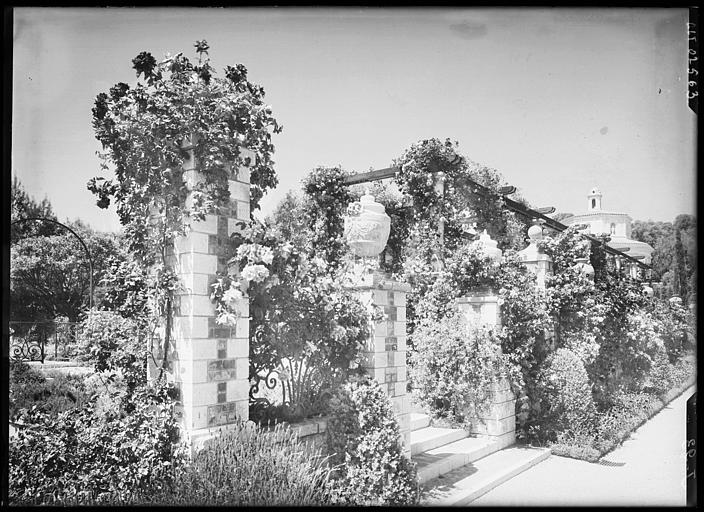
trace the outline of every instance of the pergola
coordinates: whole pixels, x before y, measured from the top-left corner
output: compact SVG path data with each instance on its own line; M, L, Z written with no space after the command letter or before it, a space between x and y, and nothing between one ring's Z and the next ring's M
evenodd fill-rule
M566 230L567 226L549 217L548 214L554 213L555 207L548 207L533 209L526 206L519 202L507 197L516 192L516 187L512 186L499 188L499 193L507 209L531 221L536 221L553 230L560 232ZM345 178L345 184L350 185L374 182L395 177L400 169L395 166L352 175ZM650 270L651 266L641 261L645 256L631 256L624 253L631 248L625 248L621 250L612 247L595 237L585 233L579 233L584 237L602 246L607 253L617 258L621 258L637 265L644 270ZM463 178L464 183L459 183L458 186L470 187L475 193L488 195L491 191L486 187L469 178Z

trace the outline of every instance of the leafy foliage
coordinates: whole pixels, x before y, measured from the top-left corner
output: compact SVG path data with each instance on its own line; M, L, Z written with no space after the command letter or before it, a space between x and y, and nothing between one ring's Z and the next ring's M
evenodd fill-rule
M52 378L48 378L42 373L32 368L26 363L10 359L9 379L9 417L12 422L17 416L36 407L50 415L55 416L62 412L77 407L81 407L87 398L82 378L71 375L57 375Z
M18 421L29 426L18 430L9 445L9 501L15 505L51 504L60 505L99 504L126 504L131 502L134 494L154 492L166 485L170 478L172 465L177 465L179 460L176 450L178 430L168 389L162 385L155 388L140 387L134 396L132 413L103 420L93 414L91 400L83 407L71 408L54 416L37 406L19 415Z
M309 199L308 204L307 220L309 224L309 229L313 236L311 243L314 253L325 259L332 268L337 267L343 259L346 248L346 244L343 235L344 224L343 217L346 208L353 199L348 186L344 184L344 178L350 174L339 167L328 168L319 167L312 170L303 181L303 190Z
M132 62L139 81L134 87L121 83L98 95L93 110L93 129L104 150L101 155L103 170L114 169L115 181L97 177L89 181L88 188L98 196L98 207L107 208L113 199L128 242L128 248L142 268L149 269L147 286L151 316L164 322L163 344L159 347L163 358L160 376L168 366L174 298L179 282L173 268L172 250L176 238L186 234L191 222L201 220L221 207L231 206L228 180L246 165L250 172L250 207L255 210L264 192L278 184L272 161L273 147L270 136L281 130L264 100L264 89L247 80L247 69L241 65L225 68L225 78L217 78L208 56L209 47L206 41L197 41L195 46L199 62L193 63L181 53L158 62L149 52L141 52ZM191 171L184 170L187 162L191 164Z
M310 259L291 244L283 240L277 230L253 220L243 231L233 236L234 262L239 267L238 280L223 276L214 284L212 298L216 303L219 322L234 326L241 315L239 306L248 294L250 318L250 379L257 381L275 369L281 382L282 402L286 409L277 413L288 419L324 412L331 391L351 373L356 373L363 349L370 333L369 319L380 315L369 305L364 305L342 286L342 282L321 258Z
M92 310L81 326L81 351L80 360L94 363L94 368L97 373L108 372L112 374L119 374L124 380L131 394L138 386L146 385L146 369L148 349L145 333L135 321L113 312Z
M697 261L696 238L696 217L689 215L678 215L673 222L651 221L641 221L637 220L632 223L631 238L647 243L654 248L651 258L654 280L660 281L661 287L656 287L660 297L665 298L675 295L681 295L686 303L696 302Z
M436 416L445 417L456 423L467 425L483 411L488 402L491 385L501 368L500 346L498 337L491 331L484 328L469 330L458 312L438 320L429 320L420 324L414 332L414 350L411 354L410 376L414 386L414 390L421 402Z
M543 419L548 428L543 431L546 436L555 435L550 429L560 431L569 430L573 432L588 432L593 428L596 417L596 409L592 397L591 384L581 359L573 352L564 348L560 348L549 358L543 372L541 380L546 398L547 407L543 414Z
M87 305L90 288L89 262L83 248L73 234L63 229L62 233L49 236L35 236L18 240L11 248L11 261L10 274L12 299L11 304L11 316L13 321L51 321L58 317L65 317L74 322L78 320ZM73 226L79 231L90 252L93 263L93 277L95 285L106 274L110 258L120 258L119 239L115 235L99 233Z
M333 473L332 496L333 503L354 505L417 505L419 493L414 463L403 455L399 426L394 416L390 400L375 380L365 379L349 382L340 388L335 398L332 415L328 422L326 436L332 463L336 465Z

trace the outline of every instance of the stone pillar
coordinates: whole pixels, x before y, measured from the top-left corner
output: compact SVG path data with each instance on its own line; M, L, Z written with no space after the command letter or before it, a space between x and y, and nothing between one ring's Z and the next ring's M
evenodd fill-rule
M505 375L497 375L491 387L489 403L485 411L479 411L478 416L472 420L471 434L486 437L500 444L501 448L515 444L515 427L516 423L515 408L516 399L510 388L508 380ZM490 290L484 290L457 299L457 304L467 324L468 329L481 327L500 328L501 324L499 297Z
M545 290L545 278L552 273L552 259L538 248L537 243L543 236L542 228L539 224L535 224L528 229L529 245L524 249L518 252L518 257L526 267L536 275L536 279L537 285L540 289Z
M410 458L410 398L406 393L407 378L406 367L406 295L410 290L410 285L393 280L379 271L362 276L353 288L360 299L365 303L371 302L383 309L386 318L376 323L365 352L362 364L368 371L369 375L376 379L387 392L392 402L394 411L401 430L405 455Z
M180 393L182 427L193 445L213 435L214 429L234 422L236 418L248 419L249 363L249 306L246 298L237 306L242 315L234 327L215 324L215 305L210 301L211 286L217 279L216 272L226 272L228 256L225 252L229 236L238 229L237 222L249 220L249 169L243 168L237 173L233 171L229 184L231 196L229 204L206 216L204 221L193 222L191 231L185 236L177 239L174 245L175 268L183 286L174 305L172 368L171 377L179 389ZM191 186L200 178L195 170L193 151L187 146L191 157L185 165L187 183Z
M499 298L497 295L488 290L486 291L479 291L472 294L457 299L456 303L466 320L468 325L488 325L501 327L501 320Z

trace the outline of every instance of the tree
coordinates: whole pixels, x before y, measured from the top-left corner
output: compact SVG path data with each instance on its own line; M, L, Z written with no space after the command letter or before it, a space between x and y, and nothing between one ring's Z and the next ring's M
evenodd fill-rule
M632 225L632 239L650 244L654 249L651 258L651 262L654 278L660 280L663 286L663 291L666 296L681 295L684 300L689 302L695 299L696 293L696 217L689 215L679 215L674 222L648 221L634 221Z
M32 236L21 239L11 247L10 285L11 295L10 308L12 321L51 321L58 317L64 317L73 322L78 321L89 302L90 282L88 258L83 248L73 234L64 229L64 233L48 236ZM98 233L88 229L71 226L76 228L89 249L93 263L93 281L96 285L103 276L111 258L120 257L120 244L118 236L110 233Z
M115 181L97 177L89 181L88 188L98 196L98 207L107 208L114 199L130 251L139 265L149 270L148 289L154 304L155 322L164 322L163 367L167 366L174 295L179 286L170 256L175 238L187 234L190 222L204 219L206 214L215 213L218 208L230 206L228 179L245 165L250 168L250 206L255 209L264 193L278 183L273 167L271 134L280 132L281 128L272 116L271 108L264 103L264 89L247 80L247 69L242 65L225 67L225 78L217 78L208 58L209 45L204 39L195 43L198 62L193 63L181 53L158 62L149 52L143 51L131 61L140 81L133 88L123 82L98 95L92 112L95 135L102 145L101 166L105 172L114 169ZM196 173L203 179L192 179L183 166L192 157L187 149L192 149ZM243 146L255 154L253 159L240 151Z
M60 231L60 227L55 224L49 222L31 221L14 223L21 219L36 218L44 218L52 220L57 220L50 203L46 197L40 202L37 201L26 192L16 175L13 179L11 190L11 222L13 223L11 227L11 243L14 244L20 239L29 236L41 235L43 236L55 234Z
M696 220L694 216L681 214L677 216L674 223L675 237L675 277L674 281L675 289L675 293L681 297L686 304L690 299L690 284L691 278L696 270L696 248L695 244Z

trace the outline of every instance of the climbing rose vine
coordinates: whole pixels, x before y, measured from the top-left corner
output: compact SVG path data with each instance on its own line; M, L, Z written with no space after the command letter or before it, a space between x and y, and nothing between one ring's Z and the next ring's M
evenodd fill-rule
M191 222L201 220L221 207L230 206L228 180L246 165L250 172L250 206L257 209L261 195L278 184L272 161L273 147L271 136L281 130L264 98L263 88L249 81L246 68L240 64L226 67L224 78L217 77L208 57L209 44L205 40L195 42L197 62L192 62L180 52L159 62L149 52L142 52L132 61L138 80L134 86L119 82L106 93L98 93L93 110L93 128L103 150L99 155L103 171L114 171L114 180L96 176L88 182L88 189L98 196L98 207L107 208L113 200L131 251L144 268L149 268L150 305L153 316L165 320L163 356L165 364L169 341L173 299L179 284L170 255L176 238L186 234ZM187 164L196 171L183 171Z

